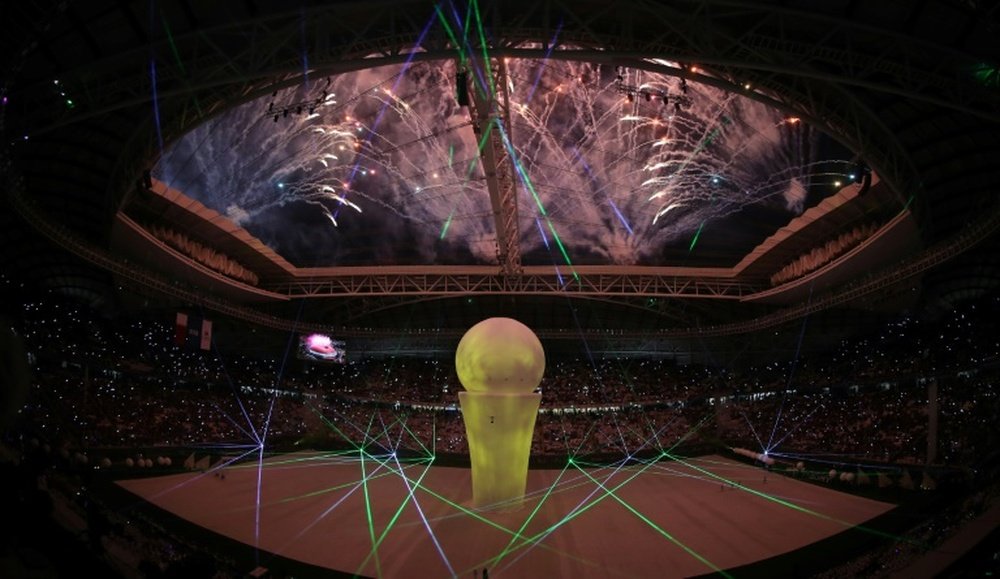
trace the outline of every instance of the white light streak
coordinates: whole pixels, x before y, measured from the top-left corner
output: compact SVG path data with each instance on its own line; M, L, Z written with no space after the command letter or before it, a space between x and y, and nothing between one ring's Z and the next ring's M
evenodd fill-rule
M673 209L684 206L684 204L678 203L674 203L669 205L665 208L661 210L654 216L653 220L653 224L655 224L659 218L667 213Z

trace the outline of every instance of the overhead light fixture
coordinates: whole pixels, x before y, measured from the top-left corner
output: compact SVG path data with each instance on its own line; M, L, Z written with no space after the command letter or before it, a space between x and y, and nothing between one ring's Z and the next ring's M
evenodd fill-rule
M871 168L863 161L859 159L855 164L853 171L855 184L861 182L861 187L857 194L860 197L866 194L869 190L871 186Z
M459 71L456 75L456 98L458 106L469 106L468 83L468 73L465 71Z
M863 181L866 175L870 175L871 169L864 162L859 160L855 164L853 169L851 173L851 178L855 183L859 183Z

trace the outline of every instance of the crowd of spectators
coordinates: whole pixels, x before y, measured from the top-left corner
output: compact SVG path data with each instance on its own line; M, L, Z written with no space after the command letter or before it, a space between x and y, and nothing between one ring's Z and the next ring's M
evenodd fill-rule
M814 248L810 251L802 254L772 275L770 279L773 286L808 274L820 268L849 251L870 237L877 231L878 227L875 223L868 223L857 227L830 240L823 245Z
M538 391L543 396L531 446L532 456L629 456L639 451L668 449L683 441L765 450L789 464L801 460L843 464L942 465L971 468L994 448L998 438L992 423L999 410L1000 348L994 323L1000 300L992 298L952 311L935 321L903 318L876 335L843 344L840 350L823 359L800 358L741 369L677 364L669 360L608 357L550 360ZM171 320L150 319L103 321L71 302L35 298L23 304L15 328L24 340L31 376L26 400L5 440L49 446L52 456L84 463L147 453L224 444L263 445L274 450L326 445L356 445L402 449L413 453L467 455L468 447L457 394L462 389L450 360L427 358L356 358L343 365L311 365L272 358L187 350L174 345ZM134 532L121 521L108 522L104 551L151 554L131 562L164 570L191 561L183 546L156 533ZM936 541L951 532L978 503L961 503L953 515L912 530ZM852 563L867 569L884 568L885 553ZM68 490L60 500L86 514Z
M976 310L995 306L971 305L934 324L904 319L878 335L846 344L826 360L796 359L742 370L678 364L666 359L595 358L550 360L538 390L542 399L531 450L544 454L629 453L645 445L668 445L684 437L788 454L822 453L886 462L962 464L977 457L994 437L990 423L1000 404L996 389L1000 345ZM29 395L20 415L21 426L36 436L73 449L184 446L224 442L265 443L276 446L332 436L364 442L373 423L404 430L413 447L458 453L468 452L457 394L462 389L450 359L357 357L345 364L323 365L190 350L173 345L171 325L160 320L130 320L126 326L102 324L68 302L25 303L20 327L33 371Z
M211 247L193 240L185 234L161 225L149 225L146 229L154 236L175 249L192 258L201 264L227 276L251 285L256 285L259 281L258 275L234 259Z
M776 455L798 456L802 453L822 453L838 457L839 461L855 460L914 463L924 463L927 455L927 399L925 386L913 384L908 386L877 385L865 387L826 388L806 392L778 393L759 400L735 400L723 406L718 421L721 438L746 448L763 448Z

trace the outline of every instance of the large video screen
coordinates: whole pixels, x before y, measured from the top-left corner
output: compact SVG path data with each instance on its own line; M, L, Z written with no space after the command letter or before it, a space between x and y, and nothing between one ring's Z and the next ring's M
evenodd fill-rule
M345 363L346 359L345 342L333 339L329 336L324 334L309 334L300 336L298 352L298 357L302 359L324 362L341 363Z

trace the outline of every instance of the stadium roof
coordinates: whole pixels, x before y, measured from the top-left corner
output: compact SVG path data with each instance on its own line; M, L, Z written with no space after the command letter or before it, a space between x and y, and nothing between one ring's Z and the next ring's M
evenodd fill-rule
M167 307L198 306L277 328L331 328L362 340L401 331L460 331L485 315L513 315L540 329L633 334L633 348L657 349L656 336L687 340L782 327L809 314L847 329L876 313L917 306L928 312L997 288L1000 87L996 8L991 2L947 1L912 3L694 1L686 2L488 2L465 4L410 2L337 2L290 8L279 2L200 3L21 2L2 8L4 185L11 211L3 218L4 268L33 284L111 307L126 293L156 295ZM803 278L775 282L779 269L856 229L867 234L858 247ZM163 241L173 231L253 273L252 283L237 282ZM458 72L465 72L469 106L459 107ZM857 170L871 169L872 183L849 177Z

